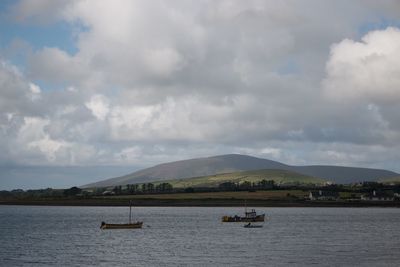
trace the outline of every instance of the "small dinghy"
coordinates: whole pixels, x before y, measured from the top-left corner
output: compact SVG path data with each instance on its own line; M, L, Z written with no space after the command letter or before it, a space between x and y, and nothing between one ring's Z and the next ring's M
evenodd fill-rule
M142 228L143 222L130 223L126 224L110 224L103 222L102 223L100 227L102 229L133 229Z
M246 224L242 227L247 228L261 228L264 226L262 225L256 225L249 223L247 224Z

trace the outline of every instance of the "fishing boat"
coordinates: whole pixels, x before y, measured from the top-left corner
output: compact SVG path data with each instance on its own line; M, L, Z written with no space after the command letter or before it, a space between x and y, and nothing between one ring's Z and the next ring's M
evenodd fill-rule
M253 209L249 212L245 211L245 216L243 217L237 215L233 216L223 216L222 218L222 222L264 222L265 220L265 214L257 215L256 211Z
M247 209L247 202L245 199L245 216L243 217L237 215L231 216L223 216L222 218L222 222L264 222L265 220L265 214L257 215L255 209L250 209L252 210L248 212Z
M131 214L132 203L130 202L129 222L130 223L120 224L110 224L103 221L101 224L100 229L135 229L142 228L143 222L139 221L135 222L132 223Z

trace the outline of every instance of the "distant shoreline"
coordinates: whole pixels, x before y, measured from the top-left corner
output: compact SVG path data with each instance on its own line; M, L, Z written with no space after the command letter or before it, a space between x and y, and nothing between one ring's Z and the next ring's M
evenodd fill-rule
M400 202L390 201L293 201L271 200L259 200L253 199L251 200L247 200L247 206L258 207L336 207L334 208L341 207L393 207L400 208ZM147 207L244 207L243 199L204 199L200 200L192 199L182 199L178 200L174 199L132 199L134 206ZM128 206L128 199L64 199L60 200L0 200L0 205L14 205L37 206L86 206L90 207L103 206Z

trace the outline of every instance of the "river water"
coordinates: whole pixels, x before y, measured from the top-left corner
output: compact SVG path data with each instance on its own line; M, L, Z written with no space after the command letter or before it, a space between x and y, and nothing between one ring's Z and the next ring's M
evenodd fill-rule
M268 219L261 228L248 229L243 227L243 223L221 223L219 218L223 215L243 214L243 208L160 207L136 207L132 209L133 218L144 221L144 229L124 230L99 230L101 221L112 223L123 223L128 221L129 207L49 207L27 206L0 206L0 266L289 266L400 266L400 209L382 208L257 208L258 213L266 213Z

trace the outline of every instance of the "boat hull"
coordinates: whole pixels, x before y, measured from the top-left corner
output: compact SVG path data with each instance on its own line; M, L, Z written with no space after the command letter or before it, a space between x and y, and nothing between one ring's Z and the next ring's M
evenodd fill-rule
M249 218L249 217L231 216L223 216L222 218L222 222L264 222L265 220L265 214L261 214L263 215L258 215L255 217Z
M119 224L107 224L109 223L102 224L100 228L103 229L135 229L142 228L143 222L135 222L137 223Z

